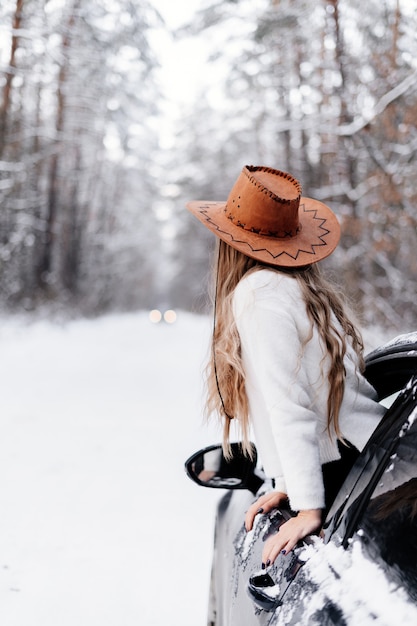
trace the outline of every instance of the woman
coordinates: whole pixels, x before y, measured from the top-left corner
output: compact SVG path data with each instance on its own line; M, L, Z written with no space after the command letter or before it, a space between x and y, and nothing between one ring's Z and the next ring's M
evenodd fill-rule
M218 412L224 421L224 451L230 455L229 438L230 422L235 417L241 429L244 449L249 450L249 429L253 428L257 446L266 474L273 480L274 490L262 496L248 510L245 521L246 529L251 531L256 515L267 513L287 499L297 515L281 526L279 532L266 541L262 557L263 567L271 565L279 553L288 553L300 539L320 528L324 512L342 482L354 459L378 424L384 410L377 402L375 392L362 375L363 362L361 338L349 319L340 295L323 277L316 263L334 252L340 237L340 228L334 213L322 202L301 196L300 183L290 175L272 168L248 166L243 169L226 202L191 202L186 207L219 237L212 359L208 369L208 410Z

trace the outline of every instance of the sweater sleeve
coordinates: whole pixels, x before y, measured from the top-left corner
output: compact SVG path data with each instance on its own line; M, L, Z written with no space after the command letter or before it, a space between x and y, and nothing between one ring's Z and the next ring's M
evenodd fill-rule
M306 310L298 284L293 278L285 276L270 283L257 272L240 282L247 284L239 285L236 300L236 321L241 341L244 364L250 369L257 392L262 395L267 410L283 476L276 476L277 489L286 491L293 510L324 508L324 490L317 432L317 422L315 414L312 410L311 390L305 364L302 357L303 343L308 337L306 333ZM317 368L319 371L321 355L317 354ZM251 420L256 420L256 416L251 416Z

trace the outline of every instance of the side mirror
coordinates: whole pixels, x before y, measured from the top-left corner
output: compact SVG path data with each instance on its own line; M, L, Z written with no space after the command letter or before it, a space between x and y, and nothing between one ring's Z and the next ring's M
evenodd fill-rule
M233 489L247 489L255 494L263 483L264 479L261 473L256 471L257 459L257 453L255 445L251 443L252 453L252 458L245 455L243 451L240 443L231 443L233 457L229 461L225 459L221 445L213 445L199 451L193 455L186 461L185 466L188 477L199 485L212 488Z

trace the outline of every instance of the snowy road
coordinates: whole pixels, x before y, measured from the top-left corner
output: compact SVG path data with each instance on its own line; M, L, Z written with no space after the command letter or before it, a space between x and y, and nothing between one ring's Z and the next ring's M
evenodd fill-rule
M61 326L42 321L26 326L18 321L3 319L0 325L1 416L0 421L0 623L4 626L202 626L205 622L214 510L218 492L198 488L184 476L183 461L194 449L219 440L219 432L201 425L201 370L207 349L210 330L208 320L183 313L175 325L152 325L144 313L106 317L93 321L74 321Z

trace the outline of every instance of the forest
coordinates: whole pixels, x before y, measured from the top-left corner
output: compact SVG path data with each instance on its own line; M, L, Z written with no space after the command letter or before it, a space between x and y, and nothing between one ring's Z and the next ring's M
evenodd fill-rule
M356 306L364 324L409 331L417 326L416 286L417 266L417 10L414 0L367 0L336 0L201 0L181 27L169 28L153 0L1 0L0 11L0 309L5 312L42 310L46 307L84 315L166 307L204 313L209 305L205 295L213 247L212 237L189 216L184 206L189 199L224 199L245 164L265 165L289 172L301 181L304 194L328 203L339 217L343 232L340 245L325 265ZM163 35L176 43L187 40L206 52L194 99L172 108L160 77ZM166 111L173 111L171 138L164 137Z

